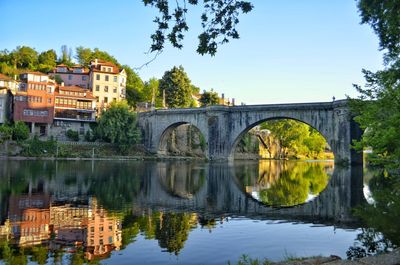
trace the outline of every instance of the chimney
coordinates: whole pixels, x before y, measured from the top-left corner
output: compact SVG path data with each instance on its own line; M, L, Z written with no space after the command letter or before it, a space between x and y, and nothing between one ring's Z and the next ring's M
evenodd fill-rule
M63 87L64 87L64 82L61 82L60 86Z
M235 106L235 98L232 98L232 106Z

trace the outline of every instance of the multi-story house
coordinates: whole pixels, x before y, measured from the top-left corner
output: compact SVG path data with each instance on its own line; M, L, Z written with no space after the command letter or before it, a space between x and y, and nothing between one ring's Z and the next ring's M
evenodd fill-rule
M89 69L82 67L84 66L76 65L72 67L68 67L67 65L62 64L55 66L57 67L47 74L51 76L55 79L57 75L63 82L64 82L66 86L78 86L84 88L89 88Z
M89 90L76 86L59 86L55 92L55 104L54 125L52 129L52 135L65 135L65 131L69 129L77 131L81 134L83 134L90 129L90 123L95 122L96 106L96 99Z
M119 250L122 245L122 229L120 221L117 217L113 216L108 216L107 211L99 206L98 205L96 198L91 198L91 199L88 217L87 232L86 248L85 252L87 260L92 260L109 254L113 250Z
M2 124L8 121L11 115L12 107L12 96L17 90L18 86L18 82L11 78L2 74L0 74L0 124Z
M50 197L49 195L38 193L40 194L12 195L10 196L9 207L9 215L13 241L20 246L30 246L44 243L50 239Z
M96 59L91 62L89 79L90 81L89 86L97 100L97 112L99 113L109 105L113 101L118 101L125 98L126 88L126 80L127 76L124 69L119 69L115 64L101 60Z
M53 122L54 112L54 94L56 83L50 79L48 75L38 72L27 72L20 75L21 83L14 97L14 104L13 117L14 121L22 121L28 124L29 127L32 134L44 135L48 135L50 127Z

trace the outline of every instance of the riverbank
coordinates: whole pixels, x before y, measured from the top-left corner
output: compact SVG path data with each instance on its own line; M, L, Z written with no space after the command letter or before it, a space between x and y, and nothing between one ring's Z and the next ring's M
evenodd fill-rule
M298 259L296 258L285 261L278 262L274 262L253 260L249 258L243 259L237 264L244 265L252 265L256 264L271 265L400 265L400 248L398 248L389 253L382 254L375 256L370 256L362 258L355 260L342 260L339 256L323 257L301 258Z

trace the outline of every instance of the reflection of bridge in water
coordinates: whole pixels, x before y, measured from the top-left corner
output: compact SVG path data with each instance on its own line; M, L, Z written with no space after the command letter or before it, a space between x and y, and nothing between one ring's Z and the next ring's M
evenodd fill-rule
M226 164L209 164L190 165L183 163L158 163L157 166L149 168L148 177L144 178L143 188L137 197L135 208L148 208L171 211L195 212L213 217L224 216L241 216L261 219L313 221L320 223L344 223L353 221L350 215L351 208L363 200L362 185L362 167L348 167L344 168L336 167L327 187L312 201L298 206L279 208L268 207L248 195L235 178L235 168ZM190 189L196 191L191 193Z

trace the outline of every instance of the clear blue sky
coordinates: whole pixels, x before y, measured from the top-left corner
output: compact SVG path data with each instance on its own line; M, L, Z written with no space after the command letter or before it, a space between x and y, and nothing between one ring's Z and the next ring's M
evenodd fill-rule
M144 81L152 77L161 78L164 72L176 65L182 65L195 85L207 90L211 88L220 93L225 93L226 97L235 98L237 103L243 102L247 104L328 101L334 96L338 99L357 95L351 84L364 84L361 69L377 70L382 68L381 52L378 51L378 40L368 25L361 25L355 0L278 0L253 0L254 10L249 14L242 16L238 28L241 38L221 47L215 57L201 56L195 52L197 45L197 35L200 31L200 9L196 7L187 19L192 30L185 36L184 49L179 50L168 47L153 63L137 72ZM0 0L0 49L12 50L19 45L28 45L40 52L49 49L55 49L58 53L63 44L73 48L80 46L104 50L115 56L120 63L138 67L153 57L145 54L151 44L150 37L156 27L152 21L157 11L143 5L141 0L73 0L65 1L43 0Z

